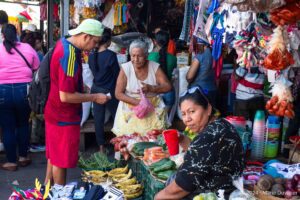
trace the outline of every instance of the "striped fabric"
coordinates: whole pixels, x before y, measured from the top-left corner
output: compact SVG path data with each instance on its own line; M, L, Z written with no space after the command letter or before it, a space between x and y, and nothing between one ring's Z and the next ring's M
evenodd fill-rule
M236 99L245 100L247 100L255 97L259 97L263 95L263 86L265 78L265 75L262 73L252 73L248 72L248 70L242 67L240 67L236 70L236 74L242 78L239 82L236 91Z
M72 77L74 77L75 67L75 59L76 61L75 52L75 48L73 46L69 45L69 56L68 61L67 72L67 76Z

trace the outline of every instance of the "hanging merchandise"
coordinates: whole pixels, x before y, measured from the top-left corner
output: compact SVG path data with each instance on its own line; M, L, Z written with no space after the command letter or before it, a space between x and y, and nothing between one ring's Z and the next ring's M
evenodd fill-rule
M213 22L210 29L212 40L212 47L213 67L214 71L215 69L215 74L217 79L220 77L223 66L223 59L221 55L222 54L223 34L225 33L224 22L224 16L227 11L225 10L224 9L221 13L215 12L213 15Z
M193 0L186 0L185 4L185 8L184 15L183 24L181 33L179 37L180 40L188 42L190 38L189 37L190 23L193 13Z
M240 20L239 21L240 16L238 10L237 12L236 7L230 6L227 9L227 14L225 15L224 24L225 29L226 27L225 39L225 43L230 45L228 46L232 48L233 44L233 43L235 39L236 34L242 30L240 30L237 28L237 24L238 24Z
M271 39L268 44L268 53L269 53L265 59L264 60L264 67L268 69L275 70L281 70L286 68L294 63L293 55L288 51L286 45L289 44L289 40L286 31L282 26L278 26L273 32Z
M194 30L193 35L194 36L198 38L207 43L209 43L209 42L206 35L204 28L205 25L204 20L204 12L209 2L209 0L199 0L198 12L196 21Z
M300 30L298 30L297 26L293 25L289 25L287 29L288 33L289 41L289 46L291 50L292 55L295 62L291 67L300 67L300 55L298 49L300 45Z
M108 13L105 17L102 22L103 25L111 29L112 31L114 28L114 6L112 6Z
M114 26L121 26L122 24L122 4L119 0L118 2L115 2L113 6L114 8Z
M289 89L290 84L282 75L275 83L272 89L272 97L266 104L266 109L270 114L283 117L284 116L288 117L289 118L294 118L295 114L293 108L294 108L292 103L293 99L290 88Z
M40 20L44 21L47 20L47 3L46 2L41 4L40 5Z
M183 8L185 4L186 0L175 0L175 4L177 8L178 7Z
M287 4L286 5L273 10L270 12L271 16L271 19L274 24L279 25L296 24L300 19L300 2L297 0L286 0Z
M74 0L74 7L78 8L79 9L83 9L85 7L100 7L101 5L104 1L102 0Z
M242 11L241 12L245 11L262 12L268 11L279 7L285 5L285 0L225 0L226 3L229 3L234 5L237 6L238 10Z
M113 4L111 9L109 13L111 15L112 9L113 11L113 30L114 34L119 34L124 33L127 29L128 28L127 24L129 21L129 9L126 4L125 1L120 1L118 0ZM110 20L105 22L106 23L110 24L110 21L111 16L109 16L106 20Z
M82 17L85 19L91 18L95 18L97 15L97 9L92 7L83 7L82 12Z
M215 12L215 10L219 8L220 4L218 0L211 0L211 3L207 10L207 13L210 14Z

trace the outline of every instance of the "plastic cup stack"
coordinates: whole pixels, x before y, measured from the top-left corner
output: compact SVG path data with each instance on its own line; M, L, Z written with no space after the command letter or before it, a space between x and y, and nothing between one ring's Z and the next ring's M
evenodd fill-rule
M269 117L268 115L266 134L266 139L264 151L264 157L269 158L274 158L277 156L279 144L280 134L280 126L281 126L280 122L279 117L270 115Z
M252 144L251 153L251 157L254 159L262 159L264 156L265 137L265 116L264 111L258 109L255 115L253 126Z

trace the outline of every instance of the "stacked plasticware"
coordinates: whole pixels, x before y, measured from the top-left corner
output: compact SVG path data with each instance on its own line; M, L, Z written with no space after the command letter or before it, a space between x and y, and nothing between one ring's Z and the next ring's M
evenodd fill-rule
M279 117L270 115L269 117L268 115L266 130L266 138L264 152L264 157L269 158L275 158L277 155L279 146L280 134L280 128L281 126Z
M264 156L265 137L265 116L264 111L258 109L255 115L253 126L252 144L251 149L251 157L254 159L262 159Z

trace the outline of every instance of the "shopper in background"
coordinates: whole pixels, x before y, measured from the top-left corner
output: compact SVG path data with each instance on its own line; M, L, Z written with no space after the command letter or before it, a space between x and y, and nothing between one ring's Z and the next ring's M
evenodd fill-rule
M99 21L92 19L86 19L75 29L69 31L70 37L61 39L56 43L50 64L50 90L48 99L46 104L44 118L45 116L46 138L46 157L48 161L45 182L51 181L56 184L63 185L66 183L66 176L67 168L73 168L77 166L80 134L80 126L82 111L82 102L92 101L101 104L106 103L110 98L103 93L89 94L83 94L82 63L81 50L89 51L95 48L98 44L103 31L103 26Z
M106 108L109 110L114 120L118 104L118 101L115 97L115 91L116 83L120 69L117 58L116 53L108 49L111 43L112 31L108 28L104 28L104 30L99 43L99 47L96 51L91 53L89 57L89 66L91 70L94 77L93 84L91 88L91 93L98 93L100 92L105 94L109 93L111 96L111 100L104 104L93 103L93 111L95 122L95 127L97 143L99 147L99 152L104 152L105 137L104 128L105 115Z
M20 41L24 41L23 40L26 36L27 35L31 33L37 32L37 28L36 25L32 24L28 24L24 29L25 30L22 30L20 38Z
M39 59L34 49L28 44L18 42L16 28L13 24L7 24L2 27L1 33L4 39L3 44L0 44L0 118L0 122L3 132L3 140L7 158L7 162L1 166L3 169L13 171L17 170L17 160L20 166L26 166L32 162L28 157L27 153L29 145L29 119L30 109L27 97L27 88L32 79L32 72L39 67ZM18 152L19 158L17 158L16 152L18 148Z
M233 114L236 116L243 116L247 119L253 122L255 114L257 110L264 110L265 108L263 90L265 78L265 74L264 74L259 67L251 67L250 70L243 67L238 67L235 71L235 75L234 75L238 82L236 90L236 99L234 103Z
M216 192L220 189L225 190L225 195L226 199L235 188L231 181L242 174L244 167L244 158L242 142L236 130L229 122L222 118L217 119L214 114L214 110L208 99L199 87L193 87L188 90L180 99L179 105L181 110L183 122L186 126L190 128L193 132L198 134L190 144L184 139L185 143L181 143L182 149L188 149L184 157L184 161L177 171L174 180L171 180L170 184L157 194L156 193L155 200L166 199L191 199L197 195L208 191L212 192Z
M27 43L31 45L36 51L38 55L40 61L42 60L44 56L43 49L43 38L41 34L42 33L36 32L29 32L31 33L27 33L21 41L25 43Z
M208 43L205 42L201 40L197 40L197 43L196 54L188 71L186 77L187 81L189 84L189 88L197 86L200 86L205 92L213 107L216 107L217 89L214 71L212 67L213 61L211 50Z
M136 132L144 135L149 131L153 129L163 129L167 127L167 116L165 108L161 98L160 98L159 94L167 92L171 90L171 85L163 71L156 62L150 61L147 60L148 54L148 46L143 40L134 40L130 45L129 50L131 61L122 64L118 78L115 93L116 98L120 101L118 107L112 131L118 136ZM141 89L146 97L153 106L155 110L141 118L137 117L135 113L131 110L135 107L138 106L141 100Z
M8 23L8 17L7 13L3 10L0 10L0 34L3 26L4 25ZM0 45L3 41L3 38L4 37L0 36Z
M176 56L176 45L175 41L171 38L170 37L171 33L170 35L169 30L166 29L166 25L159 25L161 26L157 26L154 30L153 35L154 33L154 37L155 39L155 34L159 32L160 31L164 31L168 33L169 35L169 39L167 47L167 52L172 55Z
M0 10L0 33L1 33L1 30L3 25L8 23L8 16L6 12L2 10ZM4 146L2 142L2 133L1 124L0 127L0 152L4 150ZM0 34L0 44L4 41L3 40L2 34Z
M167 52L167 49L169 41L169 35L167 32L163 31L158 31L155 35L155 39L154 41L155 47L153 52L149 53L148 58L148 60L153 61L154 61L160 64L160 67L163 71L167 77L170 82L172 83L174 69L177 67L177 58ZM170 92L164 93L162 97L166 106L167 111L169 112L169 111L172 107L175 101L175 91L173 88Z

